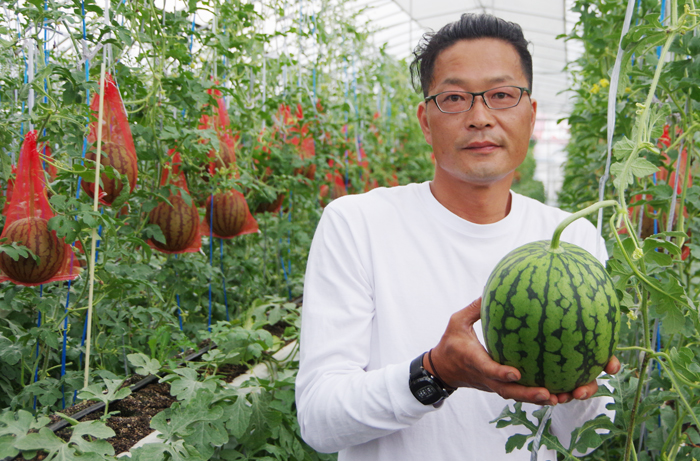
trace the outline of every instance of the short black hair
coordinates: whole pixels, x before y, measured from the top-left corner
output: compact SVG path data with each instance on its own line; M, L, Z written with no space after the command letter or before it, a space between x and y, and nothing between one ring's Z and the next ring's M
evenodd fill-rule
M418 92L418 82L426 98L432 81L435 61L440 53L458 41L483 38L494 38L502 40L512 45L519 55L523 72L528 82L528 89L532 89L533 72L532 67L532 58L528 48L529 42L525 39L521 28L518 24L504 20L488 14L474 14L464 13L459 20L444 26L436 33L432 31L424 34L413 53L414 59L410 66L413 83Z

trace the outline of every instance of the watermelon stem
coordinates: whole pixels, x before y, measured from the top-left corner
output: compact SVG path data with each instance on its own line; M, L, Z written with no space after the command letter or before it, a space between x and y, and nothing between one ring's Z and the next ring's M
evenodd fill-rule
M601 201L587 207L577 212L572 214L562 221L555 230L550 245L550 251L558 252L562 250L559 249L560 238L562 233L566 227L578 219L593 213L601 208L609 206L618 206L618 202L615 200L608 200L604 201Z

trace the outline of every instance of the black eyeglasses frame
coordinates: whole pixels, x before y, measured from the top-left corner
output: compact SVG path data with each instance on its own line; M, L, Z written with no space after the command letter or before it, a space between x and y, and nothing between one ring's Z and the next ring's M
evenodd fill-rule
M477 96L481 96L485 106L491 110L500 110L509 109L517 106L521 101L523 93L527 93L529 98L531 96L531 92L528 88L510 85L492 88L482 92L456 91L451 90L442 92L426 97L424 100L427 104L434 99L437 109L446 114L454 114L467 112L472 109ZM501 108L493 108L489 106L484 96L488 92L499 89L500 88L516 88L520 90L520 94L516 103L512 106ZM439 96L446 93L464 93L473 95L470 107L464 111L452 112L444 111L439 105L436 99Z

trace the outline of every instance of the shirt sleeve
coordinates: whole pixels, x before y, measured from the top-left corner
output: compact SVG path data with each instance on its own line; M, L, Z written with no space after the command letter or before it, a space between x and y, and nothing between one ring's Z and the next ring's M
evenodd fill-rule
M371 278L363 265L358 243L363 241L361 225L349 226L347 220L330 205L325 210L312 242L305 278L301 334L300 366L296 381L296 398L298 418L303 439L317 451L330 453L384 436L412 425L428 412L435 411L435 407L422 405L411 393L408 384L410 362L393 364L380 369L367 371L370 355L372 324L375 310Z

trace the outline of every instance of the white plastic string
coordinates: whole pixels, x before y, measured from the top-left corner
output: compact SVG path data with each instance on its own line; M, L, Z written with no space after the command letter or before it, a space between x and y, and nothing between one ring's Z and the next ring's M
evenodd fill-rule
M29 127L28 131L33 131L33 124L31 121L31 117L33 114L33 110L35 103L35 92L32 86L35 71L34 70L34 63L35 45L33 39L25 39L25 47L27 48L28 62L28 75L27 75L29 87L28 102L28 113L30 117Z
M89 279L87 323L86 347L84 381L84 387L88 387L89 381L90 360L91 344L92 317L93 309L94 287L96 256L96 244L98 239L97 228L93 226L91 237L91 256L89 260ZM101 64L99 102L98 110L97 133L96 155L95 166L95 189L93 195L93 211L97 212L99 205L98 201L99 197L102 137L104 106L105 78L107 55L107 49L105 48L103 54L103 60Z
M531 452L531 456L530 461L538 461L538 454L545 426L547 422L550 418L554 407L552 406L548 406L544 414L534 438Z
M105 42L111 38L111 32L109 32L110 24L110 0L105 0L104 15L105 26L108 31L104 39ZM106 51L104 55L104 59L109 63L109 68L114 74L113 69L112 48L110 43L105 43Z
M263 54L262 85L262 105L263 109L265 108L266 98L266 68L267 56ZM262 125L262 129L265 130L266 126L266 122L263 118Z
M301 59L303 51L302 38L303 14L303 0L299 0L299 23L297 37L298 35L298 41L299 51L297 59L298 76L297 81L297 88L301 87L302 79L302 74ZM299 95L301 101L301 92Z
M682 155L684 147L685 139L683 139L678 150L678 155L676 163L675 178L672 197L671 204L667 226L666 231L669 232L673 230L673 224L675 216L675 210L677 202L677 192L679 185ZM686 101L685 112L688 113L689 111L689 107L690 97ZM670 241L670 235L665 239ZM686 165L690 162L686 159Z
M622 45L622 41L629 29L630 24L634 8L635 0L628 0L628 3L619 43L618 50L610 81L608 96L607 125L607 157L604 175L601 177L599 185L599 201L604 200L605 187L609 177L612 153L612 144L616 119L616 110L617 94L621 65L623 54ZM602 233L603 207L598 211L597 228L598 237L596 245L596 257L600 260L602 256L601 247Z

